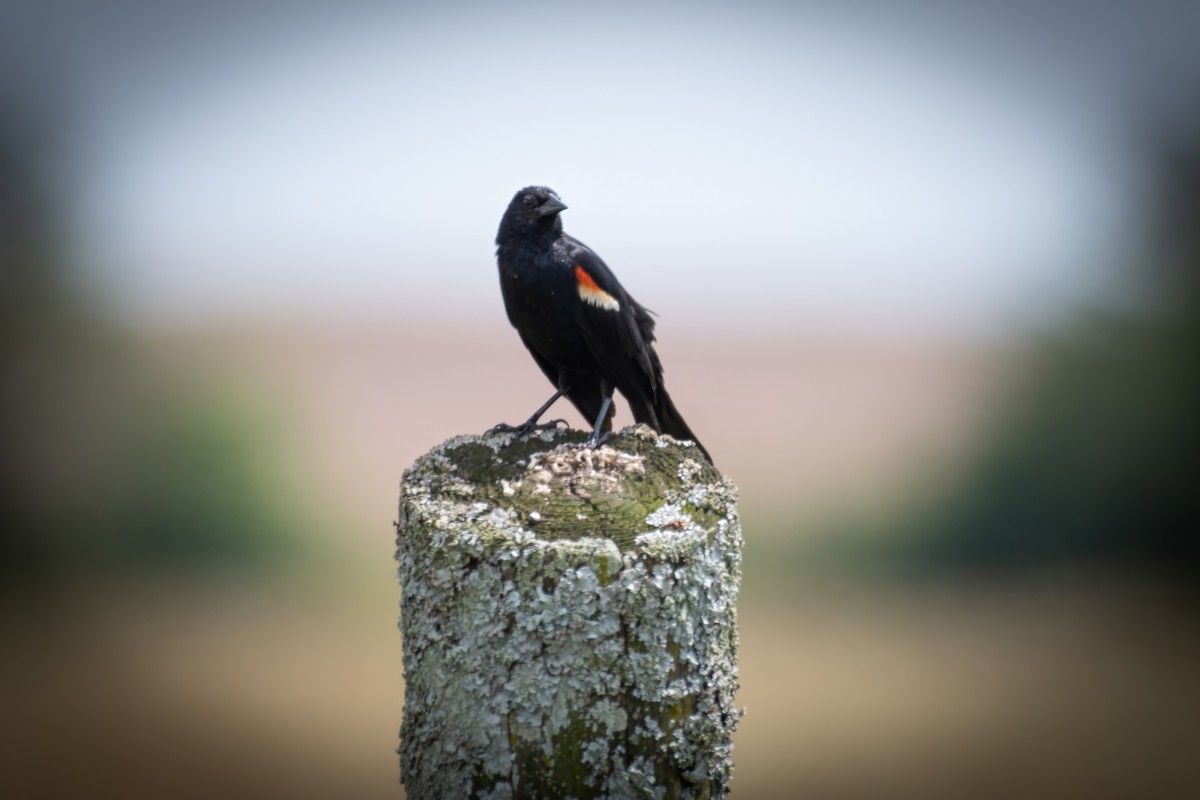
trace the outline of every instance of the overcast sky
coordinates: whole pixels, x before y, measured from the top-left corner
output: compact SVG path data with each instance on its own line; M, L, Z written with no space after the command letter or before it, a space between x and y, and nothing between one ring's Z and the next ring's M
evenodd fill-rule
M1005 329L1095 293L1132 228L1131 183L1140 127L1196 87L1200 4L1011 3L966 11L950 3L840 4L837 11L785 5L438 4L382 8L275 3L168 5L130 0L124 3L16 4L0 34L2 89L43 119L54 134L52 152L75 255L86 278L118 311L152 321L193 321L238 315L500 313L493 254L496 223L512 192L530 182L551 184L568 203L564 226L599 252L644 305L691 323L722 318L739 325L891 323L948 330Z

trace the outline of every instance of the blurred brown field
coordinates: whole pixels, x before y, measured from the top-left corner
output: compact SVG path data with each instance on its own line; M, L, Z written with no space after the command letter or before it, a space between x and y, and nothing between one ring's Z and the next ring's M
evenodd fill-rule
M741 612L741 702L749 709L736 738L735 797L1183 797L1200 781L1192 744L1200 730L1200 695L1194 686L1200 646L1177 629L1176 612L1150 591L1131 607L1128 588L1062 581L1057 577L998 588L947 586L889 590L856 583L794 592L787 603L744 601ZM14 737L6 746L6 783L17 797L190 797L400 797L393 747L402 703L399 641L392 625L394 608L381 590L373 602L351 603L301 587L213 580L200 584L100 588L52 626L6 623L5 637L22 645L4 666L6 718Z
M1165 589L1093 571L1044 571L995 582L959 578L887 579L801 564L793 577L770 562L829 518L883 516L913 496L932 491L972 455L1022 373L1001 348L905 339L798 335L790 341L717 341L667 334L662 349L671 388L723 468L741 485L747 544L741 615L741 704L749 708L736 739L734 797L1164 797L1200 787L1200 772L1190 744L1200 740L1200 646L1190 617ZM415 456L448 436L519 418L544 398L545 382L508 330L460 327L447 336L428 324L334 329L236 328L143 336L138 347L156 368L184 385L220 387L271 427L282 495L302 522L303 555L258 568L97 571L48 603L6 607L3 682L9 732L4 775L15 796L396 797L400 792L394 752L404 694L391 528L401 471Z
M787 514L791 530L800 527L795 515L820 515L867 495L875 497L921 489L917 482L949 469L968 454L1018 377L1012 354L1000 347L878 334L849 335L788 333L784 338L733 339L727 334L666 330L657 346L667 368L666 382L724 470L739 483L749 514ZM236 329L156 335L147 345L158 365L183 381L200 373L286 421L290 444L304 449L291 460L296 479L320 486L365 528L395 506L394 489L404 468L418 455L451 434L483 431L495 423L525 415L547 396L547 384L497 309L491 327L455 325L432 319L395 327L350 324L331 329ZM587 425L565 401L552 410L576 428ZM633 423L618 397L617 427Z

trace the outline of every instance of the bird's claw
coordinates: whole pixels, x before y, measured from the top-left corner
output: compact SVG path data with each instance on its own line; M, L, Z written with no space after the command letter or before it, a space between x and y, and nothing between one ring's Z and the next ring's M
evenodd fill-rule
M559 423L564 427L570 427L565 419L554 419L547 422L539 423L529 420L519 425L514 426L503 423L497 424L487 431L485 435L504 433L513 433L519 438L538 432L557 429Z
M606 432L598 437L594 434L588 437L584 444L585 447L589 449L594 449L608 441L612 432Z

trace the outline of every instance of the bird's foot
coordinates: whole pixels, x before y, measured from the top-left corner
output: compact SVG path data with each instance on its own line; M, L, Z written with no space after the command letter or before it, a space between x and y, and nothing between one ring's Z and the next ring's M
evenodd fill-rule
M594 449L608 441L611 435L611 431L610 431L598 436L594 433L584 442L584 446L590 449Z
M555 419L542 423L537 423L533 418L519 425L514 426L504 423L496 424L484 434L511 433L515 434L518 438L527 436L533 433L556 429L560 424L564 427L570 427L565 419Z

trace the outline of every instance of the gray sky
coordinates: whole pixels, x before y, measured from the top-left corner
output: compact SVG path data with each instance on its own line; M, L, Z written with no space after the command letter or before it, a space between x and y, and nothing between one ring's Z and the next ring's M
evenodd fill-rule
M500 214L514 190L532 181L555 186L569 206L566 229L596 248L641 301L671 318L755 326L895 324L946 330L1001 330L1085 298L1097 288L1131 229L1131 155L1142 125L1196 85L1197 4L1011 4L966 10L943 3L842 4L837 11L782 5L453 4L344 11L268 2L252 13L227 2L170 9L133 0L103 14L84 2L15 9L21 23L0 34L4 88L51 121L73 248L88 280L121 312L152 321L193 321L234 315L500 313L491 243Z

